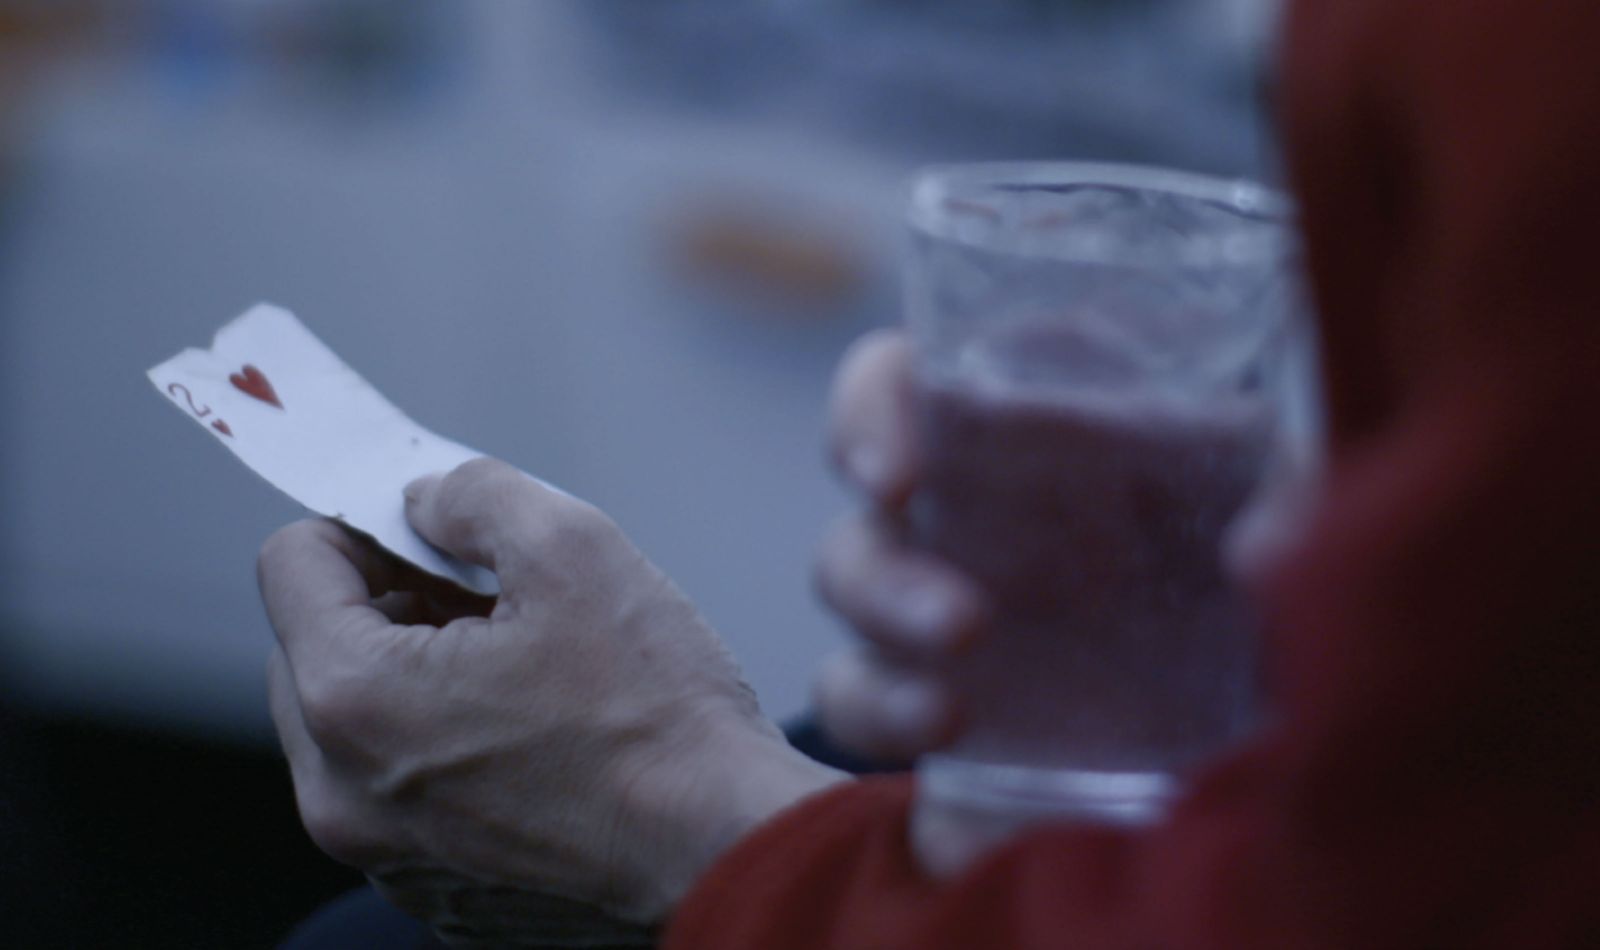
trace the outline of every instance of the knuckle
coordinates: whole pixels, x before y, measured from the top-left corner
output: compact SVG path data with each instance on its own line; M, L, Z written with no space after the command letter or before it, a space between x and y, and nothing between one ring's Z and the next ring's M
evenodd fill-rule
M832 607L850 619L857 619L870 600L864 594L880 581L889 553L869 518L858 515L841 518L826 533L818 554L815 570L815 578L819 595Z
M302 782L297 784L297 799L301 822L313 842L322 850L333 856L346 849L342 847L347 825L341 810L334 807L328 795L312 790L318 786Z
M861 667L862 660L857 653L846 652L836 654L828 658L814 680L812 690L813 699L819 724L839 745L855 751L875 751L878 743L874 741L868 717L863 715L862 693L866 677Z
M529 556L535 557L557 553L576 562L599 557L617 543L626 541L616 523L599 508L575 498L549 493L544 504L533 514L524 537Z
M324 782L310 781L297 786L297 802L302 824L314 844L333 859L346 865L359 866L370 861L377 849L371 837L362 829L360 815L340 797L332 792Z
M373 725L383 717L371 686L365 679L355 676L323 673L303 681L301 691L301 710L306 732L317 745L327 751L347 754L361 749L364 737L372 734Z
M461 464L446 476L441 486L443 493L446 497L488 495L493 496L504 490L505 486L514 479L521 480L521 474L507 463L490 457L480 457Z
M848 421L851 405L858 389L863 372L877 360L876 354L885 346L888 331L876 330L859 337L848 345L838 362L829 390L830 421L836 430L842 424Z
M894 381L909 355L907 340L901 332L888 330L879 330L862 337L849 347L842 358L834 382L831 400L837 421L845 421L883 389L883 383Z
M841 359L838 379L843 383L848 383L859 377L862 372L896 353L906 342L902 331L886 328L880 328L862 335L849 345Z
M841 611L847 607L844 594L855 571L859 544L859 520L854 516L847 516L837 520L826 529L813 565L812 576L814 590L823 601Z
M276 564L282 561L292 540L291 530L293 526L289 526L277 530L267 537L259 549L257 557L257 572L264 575L270 572Z
M812 683L812 699L821 714L830 715L836 711L841 687L841 680L848 676L848 667L853 660L849 653L837 652L826 657L818 669Z
M873 519L853 518L845 520L828 533L814 569L814 582L819 598L852 626L857 634L878 646L919 655L931 655L957 649L981 635L988 618L981 596L965 576L929 554L907 547Z
M905 761L939 744L948 716L945 697L937 686L917 673L886 664L875 652L862 650L834 657L815 682L814 693L819 723L841 747L857 753L890 761Z
M263 576L276 570L277 566L294 560L307 541L315 537L323 524L314 518L295 522L278 529L268 536L259 549L257 559L258 574Z
M449 473L441 483L437 497L438 513L445 523L458 526L471 533L478 533L493 526L505 518L531 483L521 472L508 464L496 459L484 457L465 462Z

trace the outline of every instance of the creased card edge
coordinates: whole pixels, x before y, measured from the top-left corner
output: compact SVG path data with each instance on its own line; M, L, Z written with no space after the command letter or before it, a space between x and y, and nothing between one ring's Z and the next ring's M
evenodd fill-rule
M201 363L214 370L232 368L222 362L215 350L223 337L238 325L260 314L270 314L293 325L333 359L349 370L401 417L423 428L345 362L288 309L262 301L230 320L212 334L211 348L188 347L145 371L146 376L163 400L210 434L237 463L270 488L304 510L339 523L346 529L371 539L384 551L428 574L472 593L494 597L500 592L498 579L488 568L468 563L434 546L412 529L412 533L454 571L454 575L441 574L409 560L377 542L369 532L345 522L334 512L323 511L304 502L248 463L224 441L224 436L182 406L163 384L164 377L178 370L175 364L182 362ZM445 439L479 457L481 452Z

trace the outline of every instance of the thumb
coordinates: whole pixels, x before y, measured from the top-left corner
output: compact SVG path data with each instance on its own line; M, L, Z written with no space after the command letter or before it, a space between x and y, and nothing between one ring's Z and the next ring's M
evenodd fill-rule
M493 458L480 458L464 463L447 474L433 474L413 481L404 489L407 520L426 541L459 559L494 571L501 581L503 596L510 595L530 573L540 571L554 549L552 543L590 515L604 518L591 506L541 483L509 465Z

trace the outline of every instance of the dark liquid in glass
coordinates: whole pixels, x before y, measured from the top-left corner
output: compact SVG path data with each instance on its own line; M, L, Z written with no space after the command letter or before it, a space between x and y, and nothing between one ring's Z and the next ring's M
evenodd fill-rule
M1245 503L1261 475L1272 438L1267 413L1251 400L1192 409L1152 400L1142 404L1089 393L1025 394L963 382L924 384L926 483L913 506L914 529L921 543L977 578L997 611L996 635L947 668L965 703L968 730L952 754L960 758L1049 768L1106 771L1177 771L1248 730L1257 706L1257 648L1250 618L1222 565L1223 532Z

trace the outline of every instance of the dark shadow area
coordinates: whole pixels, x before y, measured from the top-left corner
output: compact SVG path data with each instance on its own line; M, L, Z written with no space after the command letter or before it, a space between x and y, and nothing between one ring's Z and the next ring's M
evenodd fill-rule
M251 749L98 724L59 721L0 713L0 919L5 921L0 943L16 948L271 948L316 906L363 881L359 874L332 862L315 849L298 824L286 766L271 748Z

